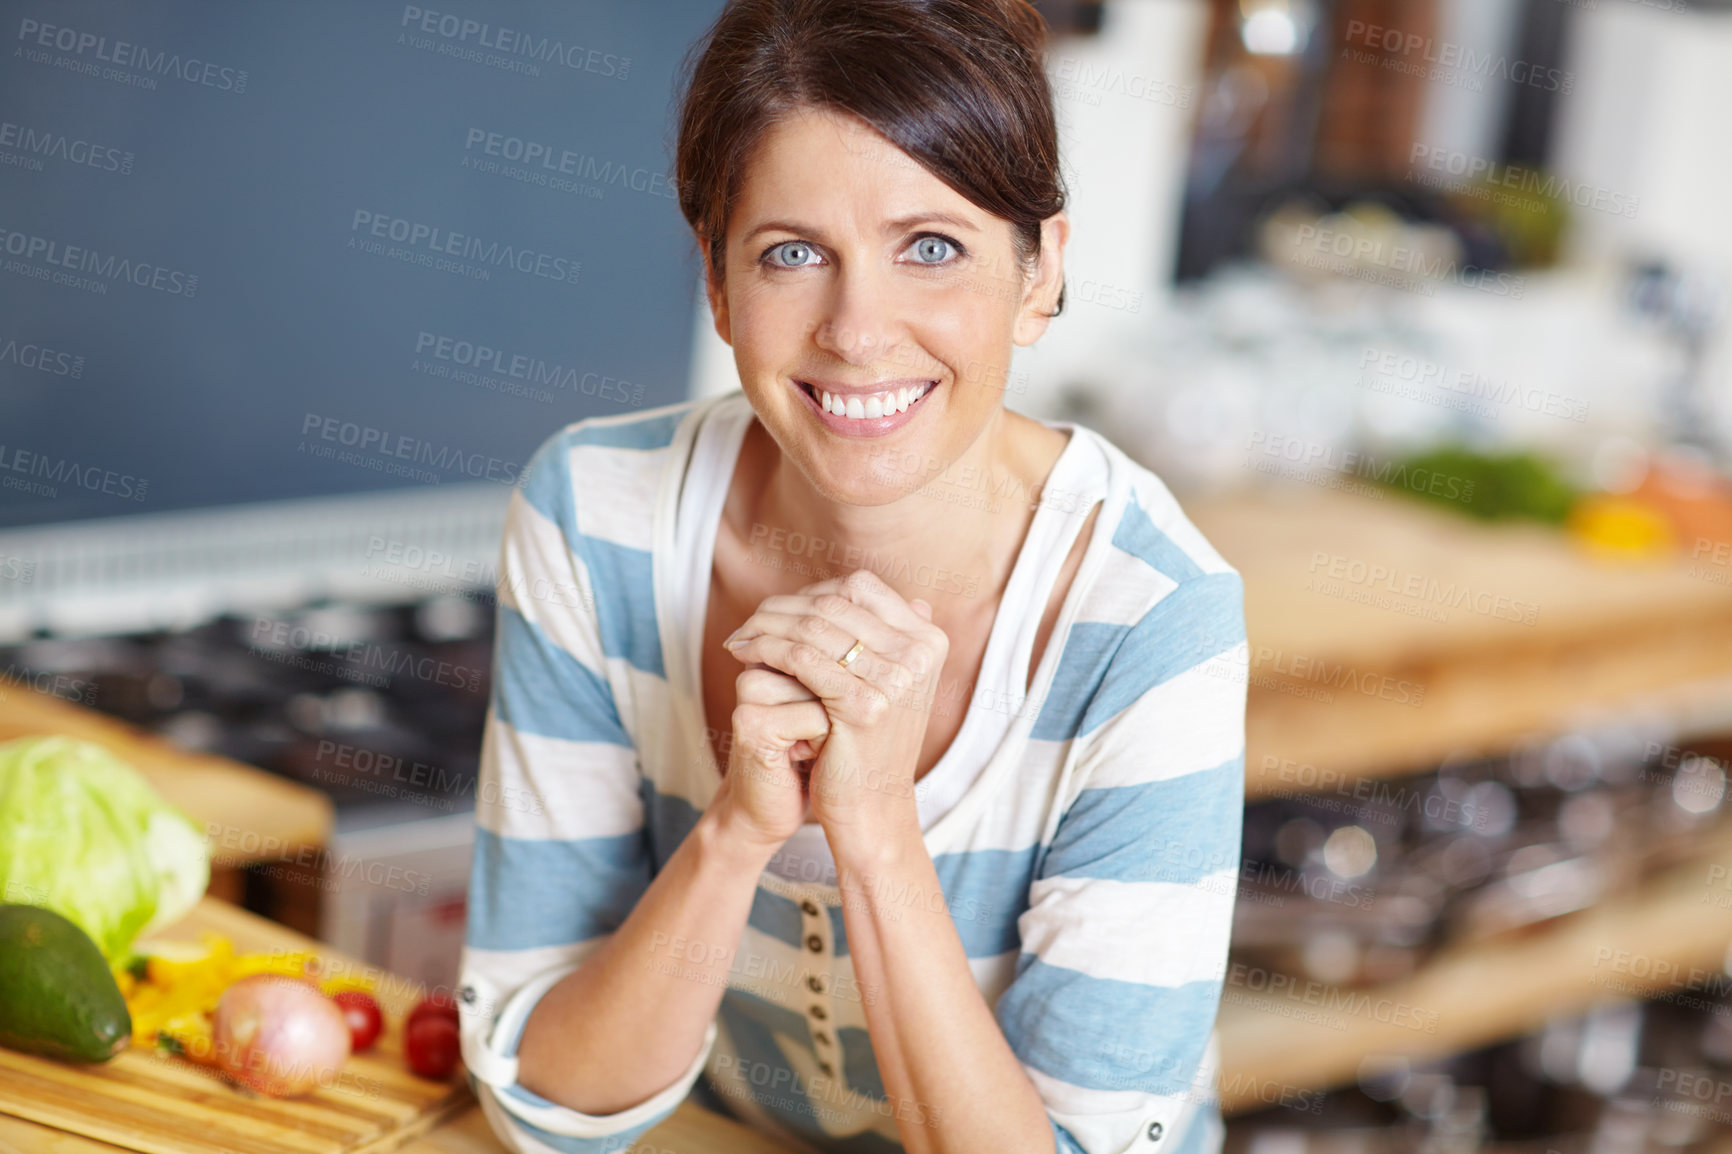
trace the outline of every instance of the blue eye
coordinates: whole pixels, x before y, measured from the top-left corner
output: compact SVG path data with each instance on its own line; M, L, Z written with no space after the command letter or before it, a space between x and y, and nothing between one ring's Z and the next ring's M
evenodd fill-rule
M918 256L916 263L935 264L945 263L946 248L955 253L961 253L961 246L949 238L934 234L930 234L918 238L913 246Z
M767 258L778 252L790 252L795 254L792 263L781 260L772 260L771 263L780 267L804 267L807 262L798 258L812 253L811 246L804 242L798 241L788 241L773 246L764 254Z

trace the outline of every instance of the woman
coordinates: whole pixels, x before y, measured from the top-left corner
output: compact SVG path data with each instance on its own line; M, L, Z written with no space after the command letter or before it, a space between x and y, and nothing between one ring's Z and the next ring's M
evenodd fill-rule
M542 445L512 498L502 556L496 689L484 742L469 920L460 981L463 1053L491 1126L513 1150L621 1150L692 1092L804 1150L1021 1152L1210 1151L1220 1145L1212 1027L1224 973L1242 810L1245 657L1240 578L1188 523L1161 482L1091 429L1023 418L1002 405L1011 347L1033 343L1062 304L1063 193L1039 16L1022 0L733 0L705 39L684 96L677 156L680 203L702 249L715 327L734 350L743 393L574 424Z

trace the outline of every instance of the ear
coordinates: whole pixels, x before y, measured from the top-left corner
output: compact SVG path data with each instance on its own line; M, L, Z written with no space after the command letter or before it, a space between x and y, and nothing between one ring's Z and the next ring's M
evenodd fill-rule
M1013 334L1013 342L1020 346L1032 345L1046 330L1063 284L1063 252L1069 233L1068 217L1061 211L1042 221L1041 251L1034 278L1025 292Z
M710 247L707 241L700 237L699 244L704 264L706 294L712 313L712 320L715 330L722 341L731 347L731 332L728 314L725 286L719 282L711 262Z

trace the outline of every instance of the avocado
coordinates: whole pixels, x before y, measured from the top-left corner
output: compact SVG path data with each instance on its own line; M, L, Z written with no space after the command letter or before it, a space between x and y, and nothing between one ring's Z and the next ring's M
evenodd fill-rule
M98 946L84 930L57 912L28 905L0 904L0 1047L85 1063L107 1061L129 1044L132 1030L131 1016L114 977Z

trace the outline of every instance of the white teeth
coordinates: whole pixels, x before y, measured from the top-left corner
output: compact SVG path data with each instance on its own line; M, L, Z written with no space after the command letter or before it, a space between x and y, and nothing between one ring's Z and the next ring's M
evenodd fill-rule
M857 395L846 397L820 390L814 390L824 411L854 419L872 419L903 412L931 389L931 382L924 382L916 386L900 388L892 392L871 395L863 398Z

